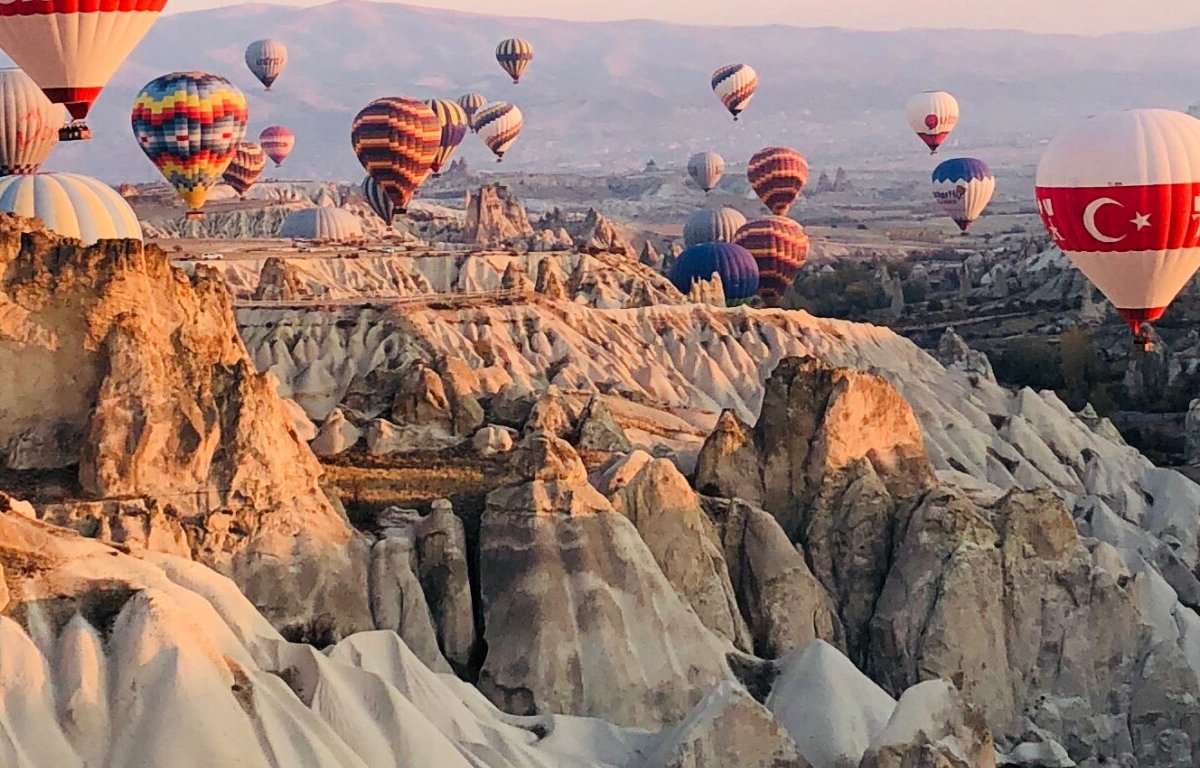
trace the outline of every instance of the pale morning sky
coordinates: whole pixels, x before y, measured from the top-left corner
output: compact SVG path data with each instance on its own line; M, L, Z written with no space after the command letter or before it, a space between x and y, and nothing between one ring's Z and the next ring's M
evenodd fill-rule
M968 0L962 3L951 0L410 0L406 4L494 14L585 20L645 18L710 25L781 23L800 26L838 26L862 29L893 29L905 27L967 27L987 29L1014 28L1046 32L1068 32L1088 35L1124 31L1152 31L1200 26L1200 0ZM170 0L168 12L238 4L242 0ZM326 0L297 0L285 4L314 6Z

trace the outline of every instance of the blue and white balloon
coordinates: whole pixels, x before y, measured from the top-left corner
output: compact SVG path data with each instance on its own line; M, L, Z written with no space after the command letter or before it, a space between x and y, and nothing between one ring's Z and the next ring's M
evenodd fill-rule
M983 161L973 158L954 158L943 162L932 172L933 196L938 206L957 223L964 234L969 227L982 213L992 198L995 190L995 177Z

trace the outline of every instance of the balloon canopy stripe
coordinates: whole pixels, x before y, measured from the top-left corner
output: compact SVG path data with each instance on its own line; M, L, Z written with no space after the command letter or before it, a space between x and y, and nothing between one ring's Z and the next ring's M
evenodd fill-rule
M1132 251L1175 250L1200 247L1200 181L1190 183L1093 187L1036 187L1036 195L1042 221L1058 245L1066 252L1115 253Z
M144 12L159 13L164 9L167 0L18 0L0 4L0 16L22 16L108 12Z

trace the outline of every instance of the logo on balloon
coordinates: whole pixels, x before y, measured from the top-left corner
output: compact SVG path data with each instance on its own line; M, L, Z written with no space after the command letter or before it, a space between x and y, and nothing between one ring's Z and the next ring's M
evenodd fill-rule
M928 114L925 119L925 124L928 129L932 130L936 128L939 123L939 119L937 115L933 114Z

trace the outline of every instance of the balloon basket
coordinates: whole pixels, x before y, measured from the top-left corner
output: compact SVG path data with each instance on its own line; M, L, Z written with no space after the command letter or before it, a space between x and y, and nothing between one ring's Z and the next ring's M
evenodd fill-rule
M61 127L59 130L59 140L64 142L71 141L90 140L93 136L90 128L86 123L80 122L74 122Z
M188 211L185 215L185 220L193 221L196 220L201 220L205 218L205 213L201 210L192 209Z

